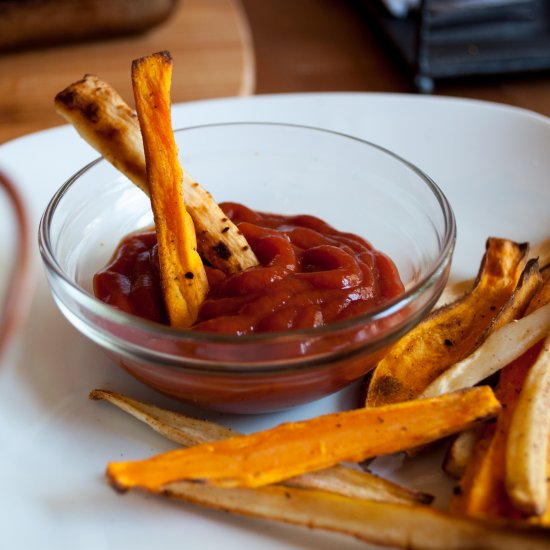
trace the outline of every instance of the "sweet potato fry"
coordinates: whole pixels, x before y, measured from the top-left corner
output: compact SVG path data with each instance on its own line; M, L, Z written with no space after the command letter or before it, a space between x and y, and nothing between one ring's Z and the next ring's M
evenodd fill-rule
M503 518L520 519L524 517L514 506L507 494L505 486L505 460L507 439L510 425L517 405L519 395L534 358L539 351L532 347L519 358L502 370L499 382L496 389L496 395L503 406L496 423L481 426L473 455L467 465L465 473L455 494L451 499L450 512L457 514L488 518Z
M512 316L505 310L492 324L492 328L497 329L503 327L502 331L496 330L473 354L449 368L429 385L421 395L425 397L439 395L443 393L465 387L470 387L483 380L518 357L539 340L545 337L548 325L547 317L544 312L538 313L538 317L530 318L529 316L550 303L550 280L540 284L540 277L534 277L532 267L538 268L538 261L530 261L521 279L527 279L527 283L514 292L511 300L512 306L506 309L512 310ZM521 322L505 325L510 321L519 317L522 312L524 316ZM519 307L512 303L519 297L521 298ZM531 279L536 279L536 287L530 283ZM529 288L527 292L521 291L524 286ZM531 296L535 287L537 291ZM508 339L512 345L507 345Z
M370 473L339 465L300 476L287 480L286 484L290 486L318 489L355 498L360 498L388 502L415 504L428 504L433 500L432 496L422 492L411 490ZM106 400L143 422L168 439L186 446L223 440L240 434L215 423L196 419L140 402L115 392L97 389L90 392L90 398L96 400Z
M483 521L467 518L459 518L425 506L411 506L354 499L324 492L273 486L254 489L244 488L225 489L191 482L179 482L168 485L164 492L165 496L206 507L242 515L272 520L345 534L369 543L411 550L547 550L549 533L547 529L510 522Z
M542 344L539 354L529 370L522 388L509 430L506 448L506 485L507 493L517 509L528 515L543 515L548 507L548 494L547 477L550 473L547 469L547 460L550 440L550 337L547 337Z
M453 302L459 299L472 289L475 283L473 278L468 280L460 280L449 283L445 288L438 301L434 309L440 308ZM537 259L544 279L547 279L550 272L550 237L541 242L534 244L530 249L528 255L528 259Z
M93 147L144 192L149 195L142 138L136 114L110 85L94 75L88 74L56 95L54 104L57 112L73 125L80 135ZM196 228L198 249L201 255L214 266L229 274L258 265L258 260L244 237L233 223L228 219L209 193L184 170L182 184L187 208Z
M549 333L550 329L550 303L518 320L505 326L492 334L479 348L470 355L450 368L430 384L422 393L422 397L431 397L475 385L501 369L517 358Z
M545 305L550 303L550 280L546 279L543 284L534 296L530 302L525 312L525 316L529 314L544 306Z
M543 281L539 267L538 260L532 259L527 262L521 275L517 285L512 294L493 319L480 339L480 343L483 343L490 334L509 323L517 319L521 318L528 309L533 299L537 294L543 285Z
M450 366L469 355L486 335L486 331L501 308L511 296L523 270L526 246L507 240L491 238L487 242L487 246L476 285L463 299L449 306L436 311L397 342L375 368L368 389L366 406L376 406L403 401L417 397L435 379Z
M460 280L447 284L433 309L436 310L448 305L464 297L467 293L471 291L475 284L475 279L470 279L466 280Z
M451 510L457 513L486 517L524 518L533 513L540 513L544 505L540 503L546 499L550 488L545 481L545 472L547 460L548 425L540 432L538 444L546 448L533 459L522 446L523 429L527 429L532 436L536 432L538 420L534 420L529 399L533 394L528 390L524 396L525 402L523 411L519 406L526 382L531 377L533 381L539 378L536 373L531 375L531 370L536 362L543 344L535 338L536 343L528 348L523 354L503 368L496 390L496 394L503 407L496 424L483 426L479 430L477 440L471 460L467 464L458 494L454 496L451 502ZM539 491L539 509L532 505L528 507L519 507L511 498L507 486L509 475L508 468L512 468L514 479L521 485L538 475L538 479L535 484ZM550 305L550 284L548 280L539 290L527 308L525 318L515 324L521 323ZM516 436L510 441L510 431L516 422ZM542 413L543 426L547 410ZM531 459L535 461L535 470L532 469ZM484 378L485 371L476 378ZM543 523L544 517L535 521ZM481 360L478 365L486 365ZM518 453L514 448L519 445Z
M158 246L162 287L170 324L176 327L189 327L195 322L200 307L208 291L208 284L203 264L196 248L196 237L193 223L186 209L181 186L182 174L171 124L170 105L170 89L172 69L172 59L166 51L133 61L132 69L132 81L145 152L148 185L155 222Z
M428 400L411 401L379 408L367 408L317 417L306 421L283 424L272 429L222 441L170 452L141 461L110 463L106 472L112 484L122 490L140 486L152 491L160 491L166 483L179 480L199 480L226 487L245 486L254 487L276 482L313 471L321 470L342 462L358 462L374 456L397 452L433 441L465 429L498 413L500 406L489 387L484 386Z
M532 258L527 264L513 293L487 327L479 339L481 343L495 331L523 315L533 297L541 287L542 279L537 260ZM472 438L468 439L467 431L457 435L454 442L450 447L443 466L444 471L454 477L458 476L458 471L466 465L468 458L467 454L469 450L468 443L472 443ZM414 456L427 450L423 448L408 451L409 456ZM435 380L439 380L447 376L447 370ZM437 382L433 381L428 388L432 387ZM424 396L427 389L420 395Z

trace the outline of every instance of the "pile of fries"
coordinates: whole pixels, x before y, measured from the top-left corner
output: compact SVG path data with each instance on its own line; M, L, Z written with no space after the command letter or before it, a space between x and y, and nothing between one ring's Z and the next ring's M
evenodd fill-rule
M461 433L450 444L444 465L445 472L459 480L450 504L452 514L491 519L504 519L550 527L550 282L546 269L548 262L548 242L530 253L526 246L502 240L489 239L485 256L473 288L451 304L440 308L398 343L376 367L368 388L365 405L376 407L404 399L433 398L493 379L497 398L503 407L495 422Z
M216 424L191 418L103 390L94 390L89 397L111 402L179 445L176 450L143 460L109 463L106 476L117 490L139 489L215 509L343 533L377 545L418 549L533 549L550 547L550 283L545 274L550 255L548 242L536 249L505 239L489 238L476 281L460 285L462 295L439 308L393 346L371 374L363 408L285 424L244 436ZM258 264L253 252L210 195L179 166L170 119L169 91L172 60L165 51L135 61L131 69L138 117L108 85L90 74L56 96L57 108L99 151L151 197L159 245L163 290L172 325L190 327L208 288L201 257L229 273ZM432 444L443 439L449 443L442 469L458 481L448 510L432 509L430 495L405 488L355 466L380 455L404 452L413 457L429 452Z
M259 264L258 260L244 237L203 187L181 168L171 122L170 104L170 90L173 62L169 52L161 52L134 61L132 65L132 79L137 115L111 86L94 75L88 75L59 92L55 98L55 109L73 125L84 139L150 197L157 235L163 294L171 326L186 328L195 322L199 308L209 290L202 259L229 275Z

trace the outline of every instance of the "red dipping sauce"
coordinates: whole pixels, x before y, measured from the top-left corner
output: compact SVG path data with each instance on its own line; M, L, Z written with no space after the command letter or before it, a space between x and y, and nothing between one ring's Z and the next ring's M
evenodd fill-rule
M255 212L237 203L223 203L219 206L238 227L254 251L261 265L229 276L214 268L205 266L210 288L209 293L199 312L199 318L191 329L240 335L314 327L357 316L381 305L402 293L404 289L395 265L388 257L359 236L338 231L319 219L308 215L289 216ZM147 231L128 236L121 242L109 264L94 276L94 293L99 299L121 310L156 322L167 323L168 319L162 297L155 231Z

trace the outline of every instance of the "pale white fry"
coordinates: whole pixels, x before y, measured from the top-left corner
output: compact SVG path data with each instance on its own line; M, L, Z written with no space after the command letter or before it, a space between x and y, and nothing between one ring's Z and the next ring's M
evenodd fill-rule
M56 95L55 104L56 111L69 122L85 140L144 192L149 195L146 174L145 159L142 139L138 120L135 113L110 85L96 76L88 74ZM186 206L194 222L199 252L213 265L226 273L234 273L259 264L258 260L245 238L219 207L209 192L193 179L184 169L182 185Z
M253 489L221 489L204 484L178 482L170 484L165 492L166 496L186 501L206 507L242 515L272 520L345 534L372 544L418 550L548 550L548 531L542 528L501 522L490 522L452 516L425 506L412 506L354 499L319 491L287 488L276 485Z
M90 399L107 401L144 423L161 435L168 439L184 446L190 446L225 439L239 434L217 423L197 419L135 400L119 393L106 390L96 389L89 394Z
M496 372L521 355L537 342L546 336L550 330L550 304L547 304L519 320L513 321L494 332L470 355L447 370L438 377L425 389L420 397L433 397L461 389L472 387Z
M366 471L360 471L353 468L339 465L324 470L308 473L286 480L283 485L307 489L316 489L354 498L383 502L407 504L430 504L433 500L433 496L424 492L412 490Z
M530 368L521 391L515 412L512 418L507 440L506 455L506 487L508 495L516 507L525 514L539 516L545 513L548 507L547 462L550 433L550 337L547 337L535 362Z

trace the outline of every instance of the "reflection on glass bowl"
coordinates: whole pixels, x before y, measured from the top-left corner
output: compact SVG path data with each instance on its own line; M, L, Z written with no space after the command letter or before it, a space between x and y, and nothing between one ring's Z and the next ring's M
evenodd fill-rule
M41 251L53 297L66 318L79 330L106 351L113 360L138 379L161 392L208 409L252 413L272 411L311 401L339 390L367 373L391 343L420 321L433 306L447 282L455 239L455 220L449 203L437 185L417 168L391 152L363 140L324 130L293 125L262 123L234 123L194 127L176 132L182 165L220 201L239 202L259 211L316 215L340 230L361 235L394 260L406 289L400 297L371 312L330 325L308 329L240 336L175 329L120 312L93 297L92 276L108 261L123 236L153 224L149 199L106 161L97 159L68 180L52 199L41 220L39 235Z

